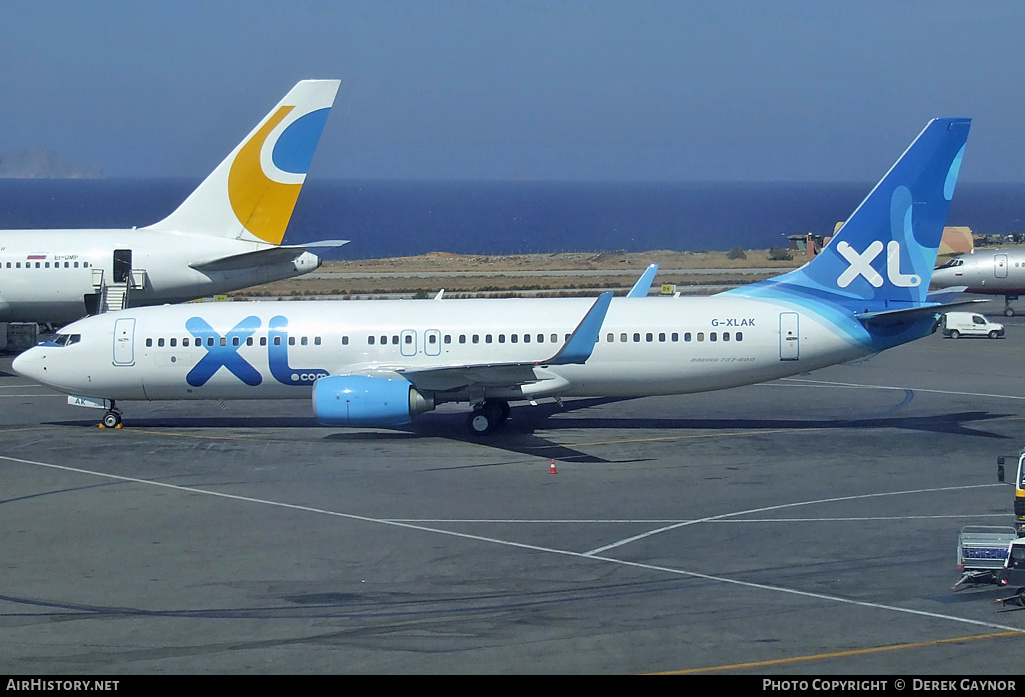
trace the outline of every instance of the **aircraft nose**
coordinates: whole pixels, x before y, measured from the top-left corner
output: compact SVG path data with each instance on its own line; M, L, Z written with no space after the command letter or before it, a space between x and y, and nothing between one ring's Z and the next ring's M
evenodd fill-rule
M27 350L18 355L12 363L12 369L18 374L24 377L41 382L43 382L46 374L46 369L44 364L41 348L35 347Z
M950 278L949 269L938 268L933 270L932 277L932 283L934 284L948 280Z

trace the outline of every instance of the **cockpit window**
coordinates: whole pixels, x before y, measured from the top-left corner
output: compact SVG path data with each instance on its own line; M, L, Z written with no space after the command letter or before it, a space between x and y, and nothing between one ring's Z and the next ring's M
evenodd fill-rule
M954 258L944 264L937 267L935 267L939 269L946 268L951 268L956 267L963 266L964 260L960 258Z
M81 340L81 334L57 334L54 338L52 343L62 347L71 345L77 343Z

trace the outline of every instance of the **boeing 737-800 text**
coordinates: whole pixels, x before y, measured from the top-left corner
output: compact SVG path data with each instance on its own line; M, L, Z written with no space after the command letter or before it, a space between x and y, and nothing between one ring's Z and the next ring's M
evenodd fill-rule
M0 321L22 321L61 324L107 310L184 301L303 274L320 267L320 259L307 249L338 246L345 241L327 241L301 245L282 245L287 226L339 85L337 80L309 80L298 83L171 216L146 228L122 230L0 230Z
M774 278L709 297L613 297L605 292L596 299L483 299L210 303L129 310L88 318L65 327L57 337L18 356L14 371L70 394L71 403L108 409L103 422L115 427L122 417L115 400L311 398L316 417L325 425L398 426L444 402L467 402L473 407L467 423L475 433L488 433L508 417L510 401L579 396L640 396L706 391L766 381L862 357L933 333L941 313L954 305L958 290L929 295L928 286L971 122L965 119L936 119L929 124L851 216L830 244L806 266Z

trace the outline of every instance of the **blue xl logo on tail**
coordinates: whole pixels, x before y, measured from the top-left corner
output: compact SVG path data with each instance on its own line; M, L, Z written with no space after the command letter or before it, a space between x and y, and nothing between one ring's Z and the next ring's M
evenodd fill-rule
M837 280L837 285L841 288L847 288L859 275L864 277L872 286L878 288L883 285L883 277L870 265L883 249L882 241L876 240L870 244L864 253L859 254L851 245L844 241L837 243L837 251L849 264L848 269L841 274ZM903 274L900 270L900 243L892 240L887 245L886 265L887 277L892 284L899 287L917 287L921 282L921 277L914 274Z

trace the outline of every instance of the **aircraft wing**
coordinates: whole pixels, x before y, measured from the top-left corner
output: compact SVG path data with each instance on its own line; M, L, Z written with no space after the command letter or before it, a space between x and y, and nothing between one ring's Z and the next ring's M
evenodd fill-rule
M510 363L451 366L423 369L401 370L395 371L421 392L443 392L463 389L471 387L492 388L517 387L557 377L541 369L535 364L514 364Z
M198 263L190 264L190 267L202 272L214 272L235 270L273 264L286 263L295 259L306 251L313 250L338 247L349 242L346 240L326 240L299 245L288 245L268 247L263 249L222 257L214 260Z
M476 364L465 364L424 368L400 369L395 371L421 391L449 391L473 386L495 388L520 386L546 380L563 380L546 369L549 365L584 364L590 356L598 340L601 326L607 313L613 293L605 292L600 295L557 353L548 359L531 362Z

